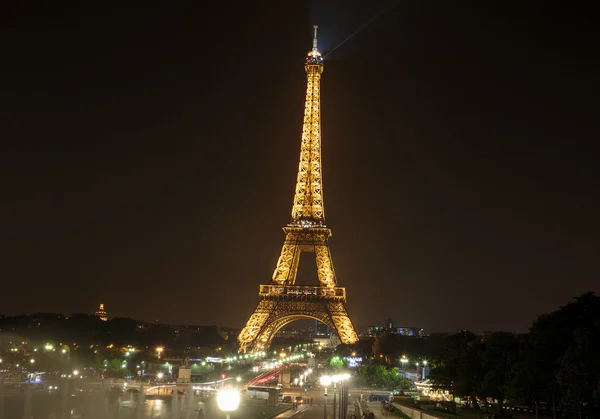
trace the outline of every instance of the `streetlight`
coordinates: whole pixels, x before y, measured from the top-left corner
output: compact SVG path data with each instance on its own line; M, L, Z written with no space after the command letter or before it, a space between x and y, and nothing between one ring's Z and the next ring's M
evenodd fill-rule
M131 371L130 364L127 363L127 361L123 361L121 365L121 368L124 369L128 368L129 377L131 375Z
M428 361L426 360L424 360L423 363L424 366L421 372L422 372L422 376L421 379L424 380L425 380L426 370L428 363Z
M408 360L406 357L406 355L402 355L401 359L400 360L402 367L403 380L402 383L401 388L402 392L403 392L404 382L406 379L406 374L405 367L408 362ZM401 393L403 394L405 393Z
M350 378L350 374L344 373L346 374L341 374L332 376L331 379L334 384L333 412L333 418L336 419L336 409L338 409L338 401L339 403L339 414L341 418L343 410L347 403L347 389L344 382ZM337 391L337 383L339 383L339 399L336 403Z
M79 375L79 371L77 370L73 370L73 376L77 376Z
M158 363L160 363L160 358L161 354L164 350L164 348L162 347L158 347L156 348L157 356Z
M234 411L238 408L240 401L240 394L238 390L232 389L223 389L218 392L217 397L217 403L219 408L224 412L226 412L227 419L230 419L230 412Z
M333 379L329 376L321 376L320 379L320 383L324 388L324 419L327 419L327 387L331 384L332 380Z
M340 380L340 376L339 375L335 375L331 377L331 378L333 382L333 419L336 419L336 409L337 403L336 399L337 395L337 384Z
M157 381L156 379L157 385L157 394L161 393L160 392L161 387L158 383L160 382L163 377L163 373L162 372L158 372L156 375Z

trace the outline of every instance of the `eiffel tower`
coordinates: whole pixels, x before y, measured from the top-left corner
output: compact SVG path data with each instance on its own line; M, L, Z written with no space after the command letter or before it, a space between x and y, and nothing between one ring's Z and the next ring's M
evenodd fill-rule
M342 343L349 344L357 342L358 338L346 309L346 292L344 288L338 287L328 243L331 231L325 224L321 168L320 88L320 80L323 69L323 59L317 48L317 26L314 26L313 48L307 55L305 65L307 76L307 86L299 166L290 223L284 227L285 239L278 262L269 285L260 285L259 292L260 302L238 336L239 352L256 351L267 349L277 331L287 324L296 320L309 318L317 320L336 330ZM302 252L314 252L316 261L319 286L296 285L296 276Z

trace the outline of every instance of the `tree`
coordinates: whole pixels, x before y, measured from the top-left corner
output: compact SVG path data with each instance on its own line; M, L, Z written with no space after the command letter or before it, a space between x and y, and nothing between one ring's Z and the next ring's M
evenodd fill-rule
M106 375L112 377L121 377L125 375L128 369L123 368L123 361L117 358L109 360L105 360Z
M373 374L372 372L373 368L373 364L365 364L360 366L356 370L357 384L361 386L366 386L370 385L372 378Z
M582 416L581 408L583 404L591 403L593 408L595 398L597 408L597 390L600 383L600 363L597 359L600 352L600 328L592 327L594 328L580 327L573 332L573 342L567 350L560 360L560 366L556 374L557 380L562 390L562 396L561 400L562 404L572 407L578 414L580 419Z
M481 355L483 348L480 338L468 331L464 331L450 336L446 340L446 344L443 352L434 358L430 378L437 388L443 388L451 391L454 396L463 397L469 397L472 402L473 408L478 409L479 407L475 400L479 392L483 376L482 360Z
M511 366L516 360L518 353L518 342L514 334L502 332L495 332L486 338L483 344L483 350L481 354L483 375L479 393L483 397L491 397L498 400L498 408L500 414L503 410L503 405L509 382L511 378Z
M100 353L96 353L94 359L92 363L92 367L95 369L98 376L99 378L101 375L101 370L102 372L105 368L104 360Z
M583 294L554 312L540 317L534 323L530 332L531 346L533 351L531 368L535 371L534 379L535 393L541 395L540 400L549 403L556 417L556 407L580 409L580 405L574 401L580 397L585 397L587 403L592 402L594 391L585 391L584 388L593 388L594 384L585 382L588 376L581 373L585 370L599 374L597 361L592 348L599 348L592 338L598 335L598 325L600 321L600 298L589 292ZM598 409L597 406L589 405L589 410ZM567 371L571 366L574 371Z
M408 388L410 384L408 380L405 379L398 368L388 369L384 364L370 363L358 367L356 372L357 376L357 380L360 385L381 387L391 389Z
M536 374L535 349L530 338L530 334L523 334L516 337L516 341L517 351L516 356L511 366L511 370L509 379L506 383L506 390L505 397L514 404L523 405L535 408L536 418L538 413L538 407L540 400L543 400L543 392L538 379L539 375Z
M344 368L344 366L348 363L344 359L338 356L335 356L331 358L330 362L330 366L334 369L339 369L337 370Z

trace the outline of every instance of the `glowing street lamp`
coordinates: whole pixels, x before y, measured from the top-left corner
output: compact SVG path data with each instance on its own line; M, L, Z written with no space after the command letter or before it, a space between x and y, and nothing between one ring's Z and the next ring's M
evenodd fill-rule
M163 373L161 372L160 372L158 374L157 372L157 377L160 381L163 377Z
M428 361L424 359L422 363L424 367L421 370L421 380L425 380L426 373L426 369L428 364Z
M238 390L232 389L223 389L218 392L217 397L217 402L218 406L222 411L226 413L227 419L230 419L230 412L234 411L238 408L240 401L240 394Z
M79 375L79 371L77 370L73 370L73 376L77 376Z
M332 378L329 376L320 376L320 383L324 388L324 419L327 419L327 388L332 382Z
M333 396L333 415L334 419L336 418L336 410L337 404L336 400L337 392L337 383L340 383L339 388L339 394L340 392L339 400L339 404L340 414L341 416L343 386L344 381L350 378L350 374L337 374L339 375L334 375L330 378L333 382L333 387L334 391Z
M330 376L321 376L320 379L320 384L326 388L331 384L332 380Z
M406 357L406 355L402 355L401 359L400 360L402 367L402 375L405 381L406 378L406 374L405 367L409 360ZM404 381L402 381L401 388L403 391Z
M164 350L164 348L162 347L157 347L156 349L157 355L157 359L159 364L160 362L160 357L162 353Z

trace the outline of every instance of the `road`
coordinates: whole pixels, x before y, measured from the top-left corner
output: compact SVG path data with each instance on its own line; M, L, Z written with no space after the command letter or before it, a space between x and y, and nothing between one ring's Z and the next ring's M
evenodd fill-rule
M283 413L275 417L275 419L289 419L287 418L296 419L324 419L324 405L313 405L311 406L300 407L297 411L290 410ZM330 405L327 410L327 419L333 419L333 409ZM352 410L349 410L347 418L352 414ZM339 415L339 412L336 414Z
M303 395L307 398L312 398L313 404L301 405L296 411L292 410L289 410L275 417L275 419L285 419L289 418L296 419L324 419L324 393L322 389L313 389L305 393L297 393ZM347 417L350 417L353 412L354 414L354 402L358 401L360 394L359 390L350 389L349 394L349 404ZM333 389L329 388L327 400L327 419L333 419ZM339 415L339 411L336 407L336 415ZM336 394L336 396L336 402L338 399Z

